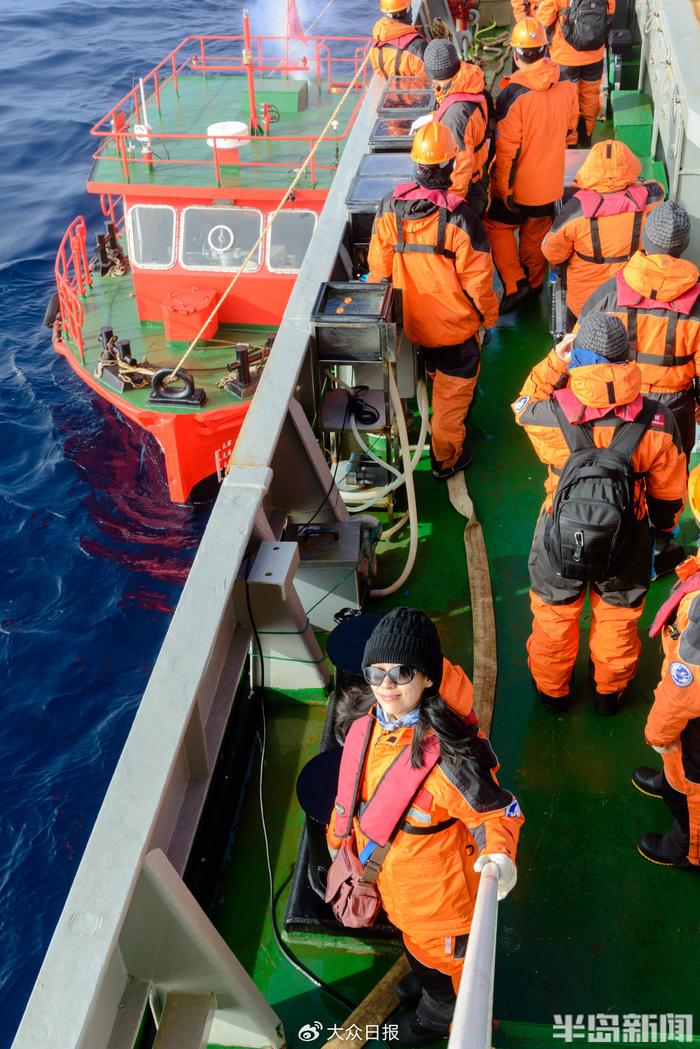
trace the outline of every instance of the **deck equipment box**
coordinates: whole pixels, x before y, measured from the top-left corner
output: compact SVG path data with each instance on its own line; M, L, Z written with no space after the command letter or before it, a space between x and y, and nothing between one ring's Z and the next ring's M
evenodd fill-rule
M396 325L393 320L394 288L388 284L370 284L358 282L328 282L321 285L311 316L311 326L316 345L318 359L320 364L395 361L397 342Z

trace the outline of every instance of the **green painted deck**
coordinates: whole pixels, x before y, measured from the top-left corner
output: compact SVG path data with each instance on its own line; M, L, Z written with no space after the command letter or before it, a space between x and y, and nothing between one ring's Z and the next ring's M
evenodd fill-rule
M475 456L466 479L485 533L495 599L499 670L492 739L502 764L501 781L516 792L527 817L518 854L519 884L500 909L494 1015L499 1022L493 1046L551 1046L555 1014L695 1013L695 1031L700 1030L700 879L687 872L655 867L639 857L634 843L645 830L665 831L671 819L663 803L640 795L629 782L634 766L657 761L643 740L643 725L660 669L659 645L645 637L641 667L620 715L609 720L596 714L586 681L588 614L584 613L584 635L576 670L573 707L565 717L551 716L539 706L526 666L525 645L530 623L527 556L543 492L544 473L525 434L514 423L511 407L530 367L550 349L542 303L501 321L483 357L479 389L469 428ZM342 1025L346 1013L289 966L277 950L271 931L257 797L257 776L252 778L244 804L242 822L223 881L214 921L283 1020L290 1045L299 1045L298 1027L315 1020ZM405 588L389 603L418 605L436 620L448 656L471 669L472 638L462 519L450 507L446 487L433 480L425 461L416 477L421 537L416 567ZM303 824L293 788L298 771L318 747L325 709L293 698L269 701L269 752L265 779L280 927L283 923L290 877ZM358 1002L393 961L392 956L349 953L346 942L318 936L316 944L292 942L293 949L306 965L350 999ZM408 539L388 543L380 562L380 584L396 577L404 562ZM671 584L668 577L653 583L642 620L643 636ZM698 531L686 512L681 531L688 550L694 547Z
M111 326L119 339L130 339L132 356L141 364L145 359L155 368L174 367L182 357L188 343L167 343L161 325L139 322L131 275L127 272L124 276L103 277L93 273L93 287L82 300L84 308L83 334L85 349L85 369L93 375L101 352L100 330L102 326ZM188 358L185 367L193 376L196 387L204 389L207 395L207 403L202 409L148 404L151 385L119 395L125 402L151 411L169 414L188 414L194 412L207 412L242 403L237 394L217 388L216 382L227 373L226 364L236 360L235 346L238 342L264 345L267 334L273 335L277 329L250 326L241 328L222 324L215 339L201 342ZM68 340L76 360L80 359L77 349Z
M242 74L204 73L191 70L179 75L177 92L172 79L160 88L160 110L152 97L148 101L148 121L152 129L153 164L150 169L142 160L139 146L129 160L129 179L125 178L122 161L114 141L102 138L95 139L95 151L100 150L88 180L95 184L131 183L135 185L192 187L217 186L212 149L207 143L207 128L211 124L223 121L250 121L246 78ZM226 166L221 169L220 186L269 189L286 188L340 100L340 96L318 88L314 77L304 81L277 77L256 77L256 101L259 111L264 101L274 103L280 111L280 121L271 125L271 139L262 136L243 145L240 152L241 166ZM342 137L361 95L352 91L339 114L339 129L320 145L314 159L315 179L311 167L300 184L301 188L329 188L345 142L331 140L334 135ZM284 102L288 95L297 96L300 84L307 88L308 107L299 110ZM273 136L288 136L290 141L276 140ZM200 138L181 138L190 135Z

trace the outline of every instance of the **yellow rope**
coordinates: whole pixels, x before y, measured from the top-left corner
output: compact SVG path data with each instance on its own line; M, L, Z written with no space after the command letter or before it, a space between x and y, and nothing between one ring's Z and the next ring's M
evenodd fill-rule
M275 218L289 198L294 189L308 167L316 152L350 93L355 86L369 59L370 53L369 47L367 53L330 117L276 208L269 217L260 235L251 248L245 259L196 335L187 348L182 357L169 377L171 379L176 376L207 327L215 317L223 303L230 293L258 247L265 237Z

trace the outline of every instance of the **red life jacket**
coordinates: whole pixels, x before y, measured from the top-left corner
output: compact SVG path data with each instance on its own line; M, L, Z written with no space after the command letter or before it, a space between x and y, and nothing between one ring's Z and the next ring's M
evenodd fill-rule
M460 102L473 102L477 104L481 110L485 123L485 131L484 136L480 143L473 149L475 157L493 134L493 128L489 119L489 111L486 97L483 93L478 94L463 92L455 92L445 97L436 111L434 118L440 121L449 108L454 104ZM489 162L491 158L491 154L489 152Z
M386 844L428 775L440 758L439 742L436 736L428 736L422 746L423 764L417 770L410 765L411 746L403 747L383 777L359 818L359 825L364 835L382 847ZM341 839L350 834L359 799L366 758L375 721L371 715L366 715L353 723L346 737L341 760L337 798L335 808L334 834Z
M630 185L625 190L604 194L588 189L578 190L574 195L581 204L584 217L589 220L593 254L589 256L577 251L576 254L584 261L599 264L612 264L626 262L639 248L644 211L648 198L648 188L643 185ZM629 251L624 256L603 256L599 225L600 217L616 215L633 212L634 217Z
M696 284L671 301L666 302L640 295L626 281L623 275L624 270L619 270L615 276L617 305L626 312L630 359L644 363L669 367L686 364L693 356L675 356L675 344L676 328L679 316L689 316L700 293L700 283ZM667 311L669 315L666 326L663 353L652 353L646 350L640 358L637 331L637 311L641 309L656 310L661 309Z
M594 421L603 417L609 413L611 409L616 416L624 421L634 421L642 410L643 400L641 393L632 401L625 404L596 408L585 405L580 401L569 386L554 392L553 396L561 407L568 421L574 425Z
M464 198L448 190L430 189L420 186L416 181L396 184L392 196L395 200L428 200L440 208L444 208L452 213L464 202Z
M397 243L393 245L393 251L398 254L411 253L436 254L454 260L455 252L445 248L445 241L447 222L447 214L453 212L461 205L465 203L463 198L448 190L429 189L414 182L397 184L391 197L398 202L395 210L397 230ZM403 202L412 200L427 200L438 207L438 222L436 245L405 243L404 223L406 216Z
M667 623L671 621L684 596L700 590L700 571L697 571L674 587L669 597L660 608L649 631L649 637L656 637Z
M415 30L411 30L404 34L391 40L375 41L374 46L378 48L389 47L393 47L401 51L407 49L411 42L417 38L423 39L422 34Z
M644 297L634 290L625 280L622 270L616 274L617 296L617 301L620 306L637 309L663 309L684 315L689 315L700 293L700 283L696 284L671 301L662 301L656 298Z
M374 41L373 46L378 50L377 59L380 70L387 77L390 75L385 66L382 49L387 48L394 48L396 52L394 63L393 75L399 75L402 52L406 50L415 39L424 39L420 33L415 30L411 30L406 33L396 38L390 40Z
M435 115L437 120L440 121L448 109L454 104L458 102L474 102L481 106L487 105L484 93L476 94L464 92L456 92L446 96L438 108ZM483 114L487 119L487 113Z

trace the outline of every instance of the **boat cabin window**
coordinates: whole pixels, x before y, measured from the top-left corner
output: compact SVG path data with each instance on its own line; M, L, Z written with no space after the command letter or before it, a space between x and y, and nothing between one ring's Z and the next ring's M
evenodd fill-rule
M305 254L314 232L316 223L315 212L303 210L281 211L274 220L268 233L267 259L269 271L282 273L299 272Z
M127 217L127 229L131 261L137 268L162 269L171 267L175 261L176 214L175 208L164 205L138 205L129 209Z
M201 270L238 271L262 230L262 213L256 209L244 208L192 206L183 210L180 244L180 262L183 268ZM261 243L246 266L246 273L260 268L262 247Z

